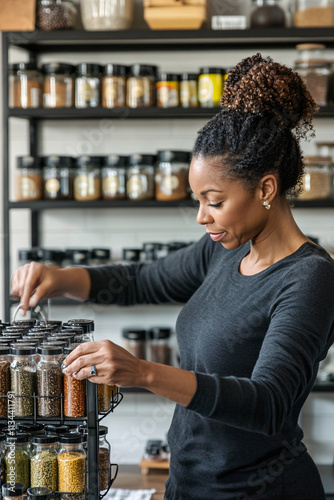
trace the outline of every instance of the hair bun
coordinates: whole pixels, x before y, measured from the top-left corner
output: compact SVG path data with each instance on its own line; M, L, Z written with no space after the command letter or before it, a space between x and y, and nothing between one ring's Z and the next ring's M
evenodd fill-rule
M225 90L221 100L221 105L230 109L245 113L267 114L278 117L280 123L292 129L297 128L297 135L304 137L309 130L313 131L312 122L314 112L319 109L299 75L287 66L275 62L269 57L265 58L259 53L241 61L230 73L225 84Z

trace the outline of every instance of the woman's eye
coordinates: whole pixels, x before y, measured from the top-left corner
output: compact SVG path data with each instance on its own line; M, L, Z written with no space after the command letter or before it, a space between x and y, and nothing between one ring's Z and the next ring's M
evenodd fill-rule
M209 202L208 206L216 208L219 208L222 204L224 202L220 202L216 204L210 204Z

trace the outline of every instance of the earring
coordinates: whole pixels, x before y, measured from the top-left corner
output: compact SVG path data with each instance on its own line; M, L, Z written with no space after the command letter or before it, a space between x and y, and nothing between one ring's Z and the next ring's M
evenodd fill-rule
M268 210L270 210L271 206L268 201L269 200L265 200L263 203L263 206Z

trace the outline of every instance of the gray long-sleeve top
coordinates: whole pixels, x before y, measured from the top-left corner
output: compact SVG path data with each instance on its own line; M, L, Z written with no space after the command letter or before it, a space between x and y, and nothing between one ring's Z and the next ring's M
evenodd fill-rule
M166 490L167 500L229 498L226 488L241 478L246 480L261 462L284 453L292 457L306 449L300 444L303 434L297 422L300 410L313 385L320 361L324 358L334 339L334 262L323 249L307 242L291 255L279 261L265 270L252 276L241 275L239 271L240 262L250 249L249 243L234 250L226 250L221 244L212 242L208 235L201 240L154 263L128 266L110 266L89 269L91 280L90 299L101 303L114 303L120 305L142 304L185 303L177 321L176 329L182 368L194 372L197 379L196 393L187 408L177 405L169 433L171 456L170 475Z

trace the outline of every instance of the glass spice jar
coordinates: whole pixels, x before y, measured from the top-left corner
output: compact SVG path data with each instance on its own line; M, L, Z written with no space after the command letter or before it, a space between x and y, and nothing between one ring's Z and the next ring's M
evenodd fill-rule
M286 24L286 20L285 13L281 5L281 0L255 0L256 7L251 16L250 22L252 28L284 27Z
M63 199L64 200L73 199L73 160L71 157L51 155L52 156L45 156L42 161L43 163L44 198L47 199L59 200Z
M5 448L6 446L5 454L6 476L6 482L15 483L22 483L25 491L30 486L30 470L29 447L29 435L26 433L13 433L14 435L7 434L5 440Z
M156 84L157 96L157 106L163 108L168 108L175 107L179 106L179 75L166 73L161 73L158 79Z
M78 380L71 375L66 375L66 373L63 369L64 377L64 415L67 417L83 417L87 414L86 407L86 380ZM67 356L74 348L70 346L64 348L64 354ZM70 491L68 490L62 490L65 491Z
M95 330L95 324L94 320L90 319L80 318L72 318L67 321L63 326L67 328L73 329L82 328L84 333L89 334ZM88 339L93 341L93 338Z
M38 251L37 249L33 249L25 250L27 249L22 249L18 251L18 256L20 264L21 265L34 261L38 262L39 260L39 256Z
M59 417L61 414L61 397L63 390L63 379L61 367L61 356L63 352L61 347L41 347L37 347L37 352L40 357L37 366L37 385L38 407L38 416L47 417Z
M334 26L334 6L332 0L297 0L296 4L296 8L294 18L294 25L297 27L329 27Z
M128 157L111 154L103 158L102 167L102 199L122 199L126 198L125 185L126 172L126 168L128 164Z
M102 85L102 107L112 109L110 108L115 108L124 107L126 104L126 86L127 66L114 64L108 63L110 64L105 65L103 70Z
M198 74L188 73L182 73L180 76L180 103L181 107L185 108L198 107Z
M43 79L42 74L34 63L25 63L21 62L10 66L10 105L15 108L37 108L42 106L42 83Z
M111 250L109 249L95 248L91 250L91 265L97 266L98 265L103 265L110 264L111 260Z
M141 259L142 249L136 248L123 248L122 251L122 255L123 259L122 264L126 265L128 264L140 262Z
M58 479L57 456L56 446L58 441L58 437L54 435L49 435L45 435L34 436L32 439L32 449L30 459L30 486L33 488L43 486L49 488L54 491L56 491L58 486Z
M38 0L37 9L37 22L38 28L45 31L74 29L77 16L77 9L71 0Z
M100 492L107 490L109 488L110 480L110 460L111 448L109 443L106 437L108 433L108 428L105 426L99 426L99 488Z
M101 91L100 87L101 71L101 66L97 64L89 64L83 63L78 65L76 69L75 88L75 106L80 109L85 108L94 108L100 106L100 97Z
M74 199L78 201L87 201L96 200L101 198L101 157L95 156L88 156L84 155L77 158L75 167L73 184L74 188Z
M25 488L23 483L12 483L8 482L10 483L3 484L1 489L2 493L2 499L5 500L24 500L24 492Z
M51 500L54 496L53 491L49 488L44 486L40 486L38 487L34 487L28 488L27 492L27 496L28 500Z
M74 495L77 500L84 500L85 480L85 473L86 455L83 446L83 436L77 433L71 433L59 436L59 441L60 449L57 457L58 463L58 491L70 493L81 493L84 495ZM64 494L59 496L61 500L68 500L68 495Z
M146 359L146 330L141 329L123 328L122 331L122 335L125 340L124 345L125 349L129 351L132 355L140 359Z
M311 157L304 157L305 168L302 183L303 191L299 194L298 199L301 200L311 200L330 199L333 193L333 174L332 161L330 157L317 157L313 156Z
M46 108L69 108L74 106L74 80L75 66L68 64L55 62L42 65L42 69L44 74L43 97L43 106Z
M10 354L10 350L9 346L0 346L0 417L7 417L7 394L10 390L10 361L11 359Z
M104 384L97 384L97 391L98 409L98 413L103 413L108 412L111 406L113 400L117 397L117 393L118 391L117 386L113 385L112 386Z
M157 200L181 200L189 197L189 186L188 182L189 160L190 156L189 152L179 151L173 151L167 150L165 151L158 151L158 159L155 180L156 189L155 192L155 196Z
M129 159L130 166L128 167L126 177L126 190L127 198L134 200L150 199L154 198L155 167L156 159L156 155L144 154L145 155L137 154L132 154Z
M155 327L148 330L149 345L150 355L150 361L167 365L171 365L171 349L169 343L171 332L171 328L165 328Z
M295 62L294 70L299 74L313 98L318 105L326 105L328 102L328 96L330 77L330 65L324 57L325 44L299 44L296 46L298 53L298 58Z
M134 64L129 68L129 76L127 82L127 106L131 108L150 107L155 106L156 102L156 83L158 68L157 66L148 65Z
M15 396L14 404L16 417L29 417L34 415L34 401L32 397L36 390L36 373L35 348L30 347L11 348L11 354L13 358L10 366L11 376L11 390Z
M41 200L43 193L43 181L42 170L40 166L40 159L29 156L17 157L17 169L15 181L15 195L17 201L30 201Z
M200 73L198 81L198 98L201 107L214 107L219 105L223 93L224 85L224 79L225 69L221 68L213 68L205 67L200 69Z

